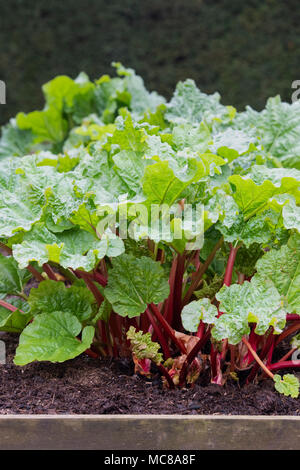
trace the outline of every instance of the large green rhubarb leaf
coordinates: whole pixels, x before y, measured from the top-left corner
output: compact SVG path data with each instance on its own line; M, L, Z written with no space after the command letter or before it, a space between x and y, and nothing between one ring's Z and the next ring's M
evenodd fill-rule
M0 141L0 159L2 158L14 156L22 156L30 152L30 149L32 145L32 133L27 130L23 130L19 129L16 125L15 120L11 120L10 123L3 127L2 128L2 135Z
M66 76L59 76L44 85L43 90L46 100L45 108L41 111L34 111L27 114L19 113L16 118L17 124L20 129L32 131L35 143L41 142L62 143L66 137L69 129L70 122L67 118L68 114L75 123L80 123L83 117L93 112L94 108L93 102L94 96L94 84L90 82L85 74L80 74L75 81Z
M74 285L67 288L63 282L58 282L51 280L40 282L38 288L32 288L28 300L31 310L32 315L36 315L44 313L50 313L58 311L66 311L70 312L78 318L81 322L89 319L93 313L92 306L94 302L94 298L91 292L85 287Z
M118 62L114 62L112 65L115 67L119 76L124 77L123 81L123 85L130 97L130 108L135 115L138 116L148 110L154 112L159 105L165 103L165 99L161 96L155 92L149 93L145 87L144 82L142 78L136 74L134 70L130 68L125 68L122 64Z
M211 134L207 126L203 122L199 125L193 125L189 123L185 123L175 127L172 132L172 139L173 143L176 147L177 151L183 150L188 148L193 151L197 151L203 153L208 151L209 144L212 140Z
M116 121L116 129L113 134L114 135L108 137L107 142L105 146L109 151L113 145L114 149L118 148L121 150L125 150L139 152L144 152L146 148L146 134L143 128L138 127L133 121L131 116L128 112L124 117L119 116Z
M45 96L47 105L55 108L72 116L72 119L79 124L83 118L94 111L94 106L93 102L95 85L91 82L89 80L88 76L84 73L80 73L78 77L74 80L67 76L59 76L44 85L43 86L43 92Z
M296 229L300 234L300 208L299 204L298 207L292 197L289 202L283 206L282 213L284 227L287 229Z
M219 103L220 99L220 95L216 93L212 95L208 95L200 91L193 80L189 79L178 83L173 98L167 106L167 112L165 116L167 120L174 124L183 124L187 122L192 123L200 123L205 116L219 116L226 112L226 108Z
M115 312L123 316L135 317L139 315L145 311L148 304L153 303L157 304L165 300L169 293L169 286L168 281L160 264L146 257L142 257L138 259L131 255L124 254L113 261L113 267L109 273L108 285L105 289L105 295L112 305Z
M298 313L300 316L300 235L296 234L292 236L287 245L282 246L278 251L274 249L266 253L257 263L257 271L260 277L271 280L276 287L279 293L284 297L286 305L287 311L291 313Z
M261 113L256 113L251 109L245 113L249 118L248 122L256 127L256 130L266 151L280 160L281 164L286 167L295 167L300 169L300 106L298 102L291 104L281 102L280 97L278 96L268 100L266 107ZM247 124L247 119L244 119L244 125Z
M244 177L239 175L233 175L228 179L234 186L234 191L233 196L235 200L242 212L245 220L251 217L261 210L268 208L268 203L272 196L276 194L276 189L272 182L266 179L262 184L257 184L248 176Z
M7 238L12 236L15 232L23 230L29 230L34 223L40 219L42 212L41 207L33 200L31 198L30 188L23 183L20 176L16 174L17 162L13 159L5 159L0 162L0 238Z
M211 144L210 149L213 153L216 153L224 158L226 158L228 162L230 162L249 151L251 144L254 144L255 141L253 137L248 135L243 131L230 129L226 129L226 130L215 135L213 139L213 144Z
M16 351L16 355L14 359L15 364L22 366L34 361L40 361L63 362L79 355L89 348L92 342L94 335L94 327L90 326L85 327L82 332L81 340L77 338L82 329L82 325L74 315L68 312L62 312L45 313L37 316L32 323L27 326L20 336L19 345Z
M185 183L175 177L173 170L169 166L168 162L160 162L146 168L143 181L143 191L147 198L147 204L156 204L160 205L165 204L172 206L175 201L177 201L184 190L190 183Z
M276 334L281 332L285 325L286 313L282 306L282 300L280 295L273 283L268 279L264 279L256 275L252 278L251 282L246 281L242 285L234 284L229 287L223 286L215 298L220 301L219 310L224 313L216 320L212 333L213 337L218 340L228 339L229 343L235 345L241 341L243 336L250 333L249 323L256 323L255 332L260 335L265 334L269 327L272 325Z
M185 189L189 187L192 183L199 181L203 177L213 173L217 166L225 163L223 159L213 154L198 154L192 153L190 158L186 155L184 155L181 163L180 160L168 161L162 161L146 167L143 179L143 191L147 198L147 204L157 204L159 205L166 204L171 207L180 197Z
M17 116L17 124L20 129L25 130L30 130L34 136L34 143L45 142L59 143L63 141L67 134L68 126L66 120L62 116L61 111L54 107L51 107L42 111L34 111L28 114L20 113Z
M232 220L232 225L226 227L222 222L218 222L216 226L224 236L224 240L232 243L238 241L243 242L248 249L253 243L267 244L270 241L274 232L268 223L269 212L267 213L252 217L248 221L244 221L243 215L239 214L236 218Z
M229 180L234 189L233 196L243 214L244 219L247 220L257 213L267 209L271 206L273 196L289 193L295 197L296 202L299 202L300 192L299 193L300 183L300 174L297 170L281 169L269 169L262 166L253 166L251 171L247 176L235 175L230 176Z
M37 261L40 266L49 261L57 263L65 268L82 269L89 271L93 269L97 261L106 255L111 256L117 256L124 252L124 245L122 239L104 234L101 240L96 237L95 234L76 228L60 233L54 234L41 224L37 224L31 231L25 234L22 243L13 245L13 255L18 262L20 268L26 267L30 261Z

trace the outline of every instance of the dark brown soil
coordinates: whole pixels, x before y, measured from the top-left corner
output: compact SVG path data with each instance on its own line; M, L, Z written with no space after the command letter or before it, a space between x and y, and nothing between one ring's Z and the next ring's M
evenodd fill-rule
M15 413L28 414L196 414L267 415L300 415L300 400L282 396L273 390L273 383L265 379L260 384L241 387L234 383L225 386L196 384L193 389L171 391L163 389L159 376L155 376L152 382L146 380L133 374L132 362L126 359L117 361L92 359L84 355L62 364L36 363L21 368L14 365L12 360L18 337L5 335L0 338L5 340L7 348L7 365L0 365L0 414L11 414Z

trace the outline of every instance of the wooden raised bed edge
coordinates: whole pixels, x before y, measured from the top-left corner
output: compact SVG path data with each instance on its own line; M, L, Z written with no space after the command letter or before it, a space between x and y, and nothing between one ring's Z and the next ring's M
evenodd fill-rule
M286 416L243 416L207 415L199 416L155 415L23 415L2 415L0 419L0 450L41 450L184 450L300 450L300 417Z

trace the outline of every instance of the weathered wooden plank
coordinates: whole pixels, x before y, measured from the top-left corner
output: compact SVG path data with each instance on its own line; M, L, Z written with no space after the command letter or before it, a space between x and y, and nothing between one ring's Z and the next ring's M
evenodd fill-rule
M90 416L74 415L50 416L38 415L10 415L0 417L0 450L13 449L65 449L69 450L80 449L129 450L200 450L213 449L217 450L272 449L300 449L300 417L227 416L184 416L132 415L109 415L105 416L97 415Z

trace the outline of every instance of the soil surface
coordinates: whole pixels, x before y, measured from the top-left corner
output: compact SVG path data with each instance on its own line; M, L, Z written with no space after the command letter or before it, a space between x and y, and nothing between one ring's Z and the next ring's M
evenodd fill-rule
M192 388L172 391L164 390L158 375L151 381L133 374L133 363L128 359L119 360L93 359L84 355L61 364L35 363L22 367L15 366L12 361L18 340L17 336L5 334L0 338L6 342L7 354L7 364L0 366L0 414L11 414L15 413L26 414L182 414L273 415L300 415L300 399L294 399L280 395L274 391L273 382L265 379L259 384L240 387L235 382L222 387L208 383L203 379Z

